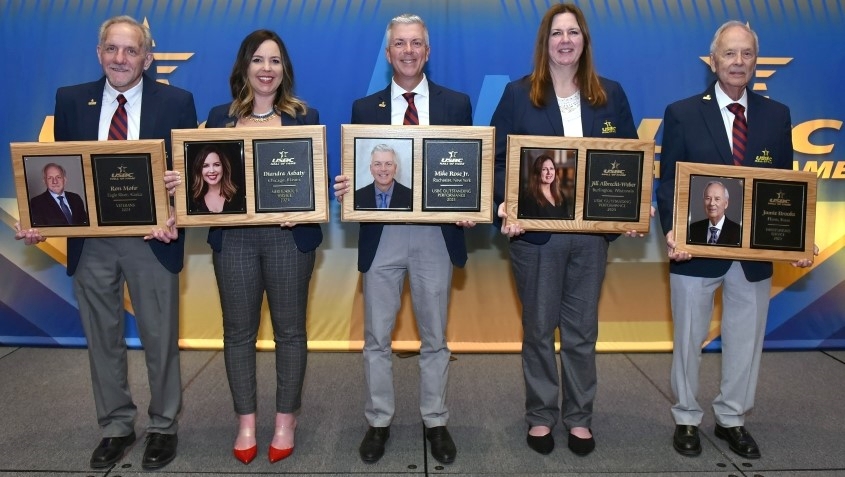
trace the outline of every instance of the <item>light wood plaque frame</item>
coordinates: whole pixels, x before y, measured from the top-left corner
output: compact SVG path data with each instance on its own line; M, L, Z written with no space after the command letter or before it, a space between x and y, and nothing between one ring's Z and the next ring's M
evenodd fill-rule
M221 128L172 130L174 168L182 174L182 183L175 192L177 226L223 226L295 223L324 223L329 221L328 202L328 177L326 161L326 129L324 125L309 125L274 128ZM306 158L311 164L311 173L313 180L313 210L259 211L256 196L254 145L274 142L296 144L304 141L310 143L311 157ZM233 161L243 160L244 191L240 197L244 200L244 212L202 213L189 211L189 201L192 173L185 156L187 147L209 143L241 144L241 157L229 159Z
M11 156L22 229L37 228L43 237L147 236L153 228L164 228L169 215L169 198L162 178L166 167L164 141L158 140L108 141L16 142L10 143ZM133 225L129 219L118 224L100 223L94 167L92 156L101 156L108 160L119 157L148 159L146 171L151 185L151 203L147 203L150 213L154 215L153 220L145 224ZM59 163L66 171L66 186L69 177L73 183L83 186L83 191L65 188L67 192L79 195L84 203L88 220L86 225L49 225L32 223L30 199L46 189L41 169L50 162ZM71 176L81 172L82 179ZM118 163L114 172L119 175ZM134 198L126 201L133 202Z
M479 223L492 223L492 200L495 128L487 126L415 126L359 125L343 124L341 128L342 140L342 173L350 179L351 189L342 202L341 217L342 221L417 223L447 223L467 220ZM480 145L478 164L480 170L478 176L477 210L423 210L425 173L424 143L429 140L447 143L476 142ZM370 159L369 153L357 158L356 143L359 139L374 143L382 138L387 142L409 141L412 155L411 174L412 204L410 210L385 209L355 209L354 191L373 182L373 178L369 172L356 180L356 163L362 161L369 165ZM400 158L400 168L408 168L408 158Z
M797 261L803 259L812 259L814 250L817 189L817 173L791 170L679 162L676 166L673 227L677 251L685 251L696 257L766 261ZM754 203L755 181L765 181L806 188L806 196L802 198L803 202L804 220L803 246L793 250L776 250L752 247L752 229L763 224L755 224ZM693 182L699 181L698 186L711 180L722 181L734 181L742 186L741 240L739 246L727 246L688 243L688 233L690 224L695 221L690 214L690 199L704 191L700 189L692 190ZM736 200L732 194L729 199L728 210ZM797 200L796 196L786 197L778 200Z
M633 231L641 233L648 233L650 225L650 210L653 186L654 140L597 138L587 138L552 136L508 135L505 206L508 217L504 223L517 222L523 230L557 232L617 233ZM523 159L522 153L524 149L558 151L575 151L576 163L574 170L574 204L572 218L555 219L543 218L519 218L519 208L520 192L523 187L523 177L520 173ZM588 175L587 166L588 157L591 153L640 155L638 165L639 171L634 171L639 179L641 186L636 203L630 205L636 212L636 218L623 220L604 219L598 220L586 219L584 209Z

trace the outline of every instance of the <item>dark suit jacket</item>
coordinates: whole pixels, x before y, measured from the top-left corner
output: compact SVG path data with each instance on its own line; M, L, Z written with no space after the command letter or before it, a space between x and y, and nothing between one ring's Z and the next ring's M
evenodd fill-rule
M529 95L530 89L529 77L526 76L507 85L491 120L491 125L496 128L496 147L494 185L495 212L504 200L505 188L507 141L507 135L564 136L563 123L555 94L551 85L546 94L546 105L542 108L537 108L531 103ZM585 97L581 96L581 122L584 137L617 138L637 138L637 132L627 98L620 84L611 80L600 78L601 83L607 94L607 102L604 106L596 107L591 106ZM552 235L547 232L528 232L515 239L539 245L547 243ZM494 225L501 227L501 220L494 211Z
M660 164L660 180L657 190L658 209L664 235L672 230L676 162L687 162L733 165L731 147L715 95L715 81L703 93L671 104L666 108L663 126L663 137ZM790 111L786 106L747 89L748 108L747 112L748 132L744 166L786 169L792 169L793 154ZM695 258L685 262L670 262L670 272L684 275L715 278L725 274L731 264L731 260L705 258ZM772 276L773 269L770 262L740 261L746 277L750 281L759 281Z
M171 130L197 128L196 110L192 94L179 88L159 83L145 74L143 78L142 109L140 123L139 139L164 139L166 148L168 169L172 169L171 148ZM106 79L103 77L97 81L57 89L54 119L54 137L56 141L97 140L102 98ZM156 257L170 272L179 273L183 267L184 245L184 231L180 230L180 239L167 244L151 239L149 244ZM67 245L68 260L67 272L70 276L75 272L84 244L84 238L69 238Z
M726 216L722 227L715 245L740 245L741 241L741 229L738 223L732 221ZM705 219L689 224L689 230L688 241L699 244L707 244L710 236L710 219Z
M412 204L412 192L409 188L394 180L393 193L390 199L389 208L394 209L410 209ZM373 209L377 208L374 182L362 188L355 191L354 196L355 207L363 209Z
M308 252L316 249L322 241L323 237L321 228L319 224L298 224L291 229L296 246L302 252ZM230 116L228 112L231 102L213 107L210 111L206 123L206 128L215 128L234 127L238 119ZM281 114L282 126L311 125L319 125L319 114L317 110L309 108L305 114L301 114L294 118L287 114ZM223 227L214 227L209 229L207 241L213 250L219 253L222 249Z
M471 104L468 95L442 87L428 80L429 92L429 125L441 125L472 126ZM353 103L351 123L356 124L378 124L387 125L391 124L391 108L390 85L386 89L369 96L357 100ZM362 272L368 271L375 256L384 223L361 223L359 236L358 257L358 269ZM451 262L456 266L463 267L467 259L467 254L463 228L452 224L441 224L442 231Z
M47 189L45 192L32 198L29 205L30 209L31 222L33 227L53 225L68 225L67 220L59 205ZM80 196L72 192L65 190L63 194L71 212L73 222L69 225L88 225L88 217L85 208L84 202Z

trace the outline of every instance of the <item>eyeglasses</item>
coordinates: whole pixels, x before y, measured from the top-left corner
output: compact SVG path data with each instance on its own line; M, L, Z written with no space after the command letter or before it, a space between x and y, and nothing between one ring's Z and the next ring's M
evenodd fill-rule
M410 46L414 50L418 50L423 48L426 46L422 39L414 39L409 42L405 40L395 40L389 45L393 48L399 50L403 50Z

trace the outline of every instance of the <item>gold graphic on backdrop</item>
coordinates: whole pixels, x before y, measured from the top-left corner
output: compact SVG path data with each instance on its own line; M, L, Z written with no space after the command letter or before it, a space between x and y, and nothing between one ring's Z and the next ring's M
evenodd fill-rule
M186 61L192 57L195 53L166 53L154 52L153 55L155 60L156 76L157 81L164 84L169 84L169 80L164 76L171 74L178 68L178 65L166 64L161 64L161 62L166 62L170 63ZM152 30L146 17L144 17L143 24ZM153 42L153 47L155 47L155 42Z

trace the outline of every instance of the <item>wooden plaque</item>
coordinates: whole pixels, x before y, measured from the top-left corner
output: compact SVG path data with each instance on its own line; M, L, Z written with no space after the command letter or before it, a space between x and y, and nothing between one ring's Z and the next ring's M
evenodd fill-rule
M523 229L533 231L623 233L629 231L648 232L650 224L650 210L653 182L654 140L508 135L505 207L508 215L507 222L518 222ZM552 187L562 197L556 207L542 206L536 197L543 166L554 167Z
M479 223L491 223L494 149L494 128L473 126L417 126L349 125L341 125L342 137L342 173L350 178L352 190L342 202L341 217L343 221L419 223L444 223L470 220ZM391 184L392 195L381 204L377 183Z
M319 223L328 221L328 202L325 125L276 127L272 128L220 128L172 130L174 168L182 173L182 183L175 192L177 222L178 226L222 226L294 223ZM229 196L226 201L217 193L219 202L215 204L212 198L206 198L209 180L220 183ZM204 162L209 167L218 167L216 175L206 176L203 171Z
M815 173L790 170L678 162L676 170L673 228L678 251L685 251L696 257L769 261L777 260L794 261L813 258L817 189L817 177ZM711 241L709 210L714 216L725 215L725 220L715 239ZM727 206L718 205L723 190L727 190Z
M169 214L169 200L162 177L166 167L164 140L134 140L130 141L76 141L41 143L11 143L10 147L22 229L37 228L43 237L78 236L145 236L154 228L164 228ZM58 200L49 193L47 182L63 197ZM60 201L68 207L66 211L59 207Z

